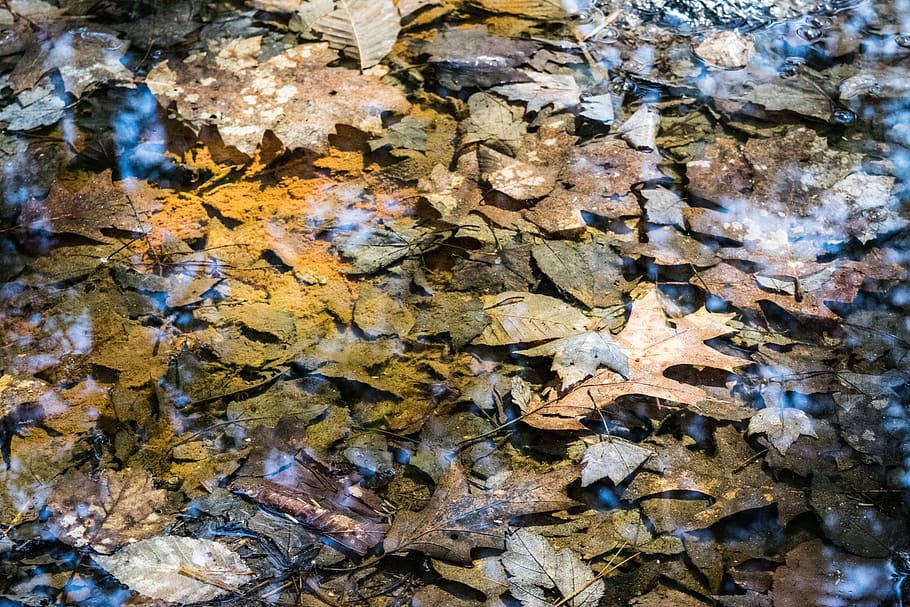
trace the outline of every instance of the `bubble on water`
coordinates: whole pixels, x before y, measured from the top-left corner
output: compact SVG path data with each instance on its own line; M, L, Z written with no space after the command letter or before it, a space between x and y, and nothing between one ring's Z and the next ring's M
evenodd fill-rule
M848 125L854 123L856 119L856 114L851 110L844 108L840 108L832 112L832 121L837 124Z
M595 37L595 40L606 43L611 43L616 41L620 38L620 33L618 29L611 26L602 28Z
M819 28L808 25L801 25L797 30L797 35L805 40L810 41L815 41L821 38L824 32Z
M897 34L894 39L896 44L901 47L906 48L910 48L910 34Z

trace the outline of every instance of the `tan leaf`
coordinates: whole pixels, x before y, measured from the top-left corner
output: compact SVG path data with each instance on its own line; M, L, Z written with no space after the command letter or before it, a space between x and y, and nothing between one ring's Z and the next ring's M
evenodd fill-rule
M358 59L363 70L377 64L390 51L396 40L400 29L400 19L398 11L392 0L339 0L336 10L320 18L313 24L312 29L322 34L323 38L334 48L339 49L346 55Z
M586 330L589 319L577 309L553 297L523 292L508 291L500 294L483 297L484 310L492 321L475 343L494 346L554 339L580 333Z
M567 16L560 0L475 0L476 4L491 12L506 13L543 20L550 19L559 19Z
M621 396L633 394L645 395L695 406L708 401L709 395L704 388L680 382L665 376L664 371L676 365L687 365L729 370L751 364L751 360L723 354L703 342L731 331L726 323L734 314L713 314L702 308L696 312L670 322L659 302L658 293L655 288L635 303L627 325L614 340L628 357L629 369L627 379L610 369L603 369L562 398L548 404L537 413L544 416L580 418L590 413L593 406L605 406Z

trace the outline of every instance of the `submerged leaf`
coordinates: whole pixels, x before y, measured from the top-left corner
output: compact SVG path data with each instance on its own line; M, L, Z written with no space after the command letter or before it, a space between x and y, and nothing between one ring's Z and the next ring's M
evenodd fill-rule
M751 418L748 428L748 434L765 434L774 447L783 455L800 435L805 435L817 438L812 421L805 412L797 408L787 407L778 408L768 407L759 412Z
M653 455L652 451L627 441L613 438L589 446L585 451L583 462L585 466L582 471L582 487L587 486L605 477L610 479L614 485L619 485L643 463Z
M512 595L526 607L542 607L552 605L546 598L545 590L556 589L565 600L560 603L576 607L596 607L604 593L605 587L603 580L595 578L594 572L573 552L566 547L557 552L544 537L525 529L520 529L506 539L507 550L502 557L502 563L510 575L509 588Z
M380 62L391 49L397 38L400 29L400 18L393 0L339 0L336 10L320 18L312 25L312 29L322 34L332 47L342 50L344 54L358 59L362 68L366 69Z
M529 356L553 356L552 370L556 371L563 380L563 386L567 387L585 379L594 374L600 366L608 367L627 378L629 371L628 358L609 333L601 331L592 331L563 338L532 348L517 352Z
M562 4L561 0L474 0L474 2L483 8L492 12L506 13L543 20L550 19L559 19L567 16Z
M504 345L545 340L563 337L584 331L588 323L587 317L575 308L555 298L536 294L510 291L495 295L483 297L484 309L491 320L490 324L475 342L485 345Z
M210 601L238 590L253 577L253 573L242 561L239 556L218 542L177 536L150 538L124 548L112 556L94 556L97 562L129 588L151 598L183 604Z

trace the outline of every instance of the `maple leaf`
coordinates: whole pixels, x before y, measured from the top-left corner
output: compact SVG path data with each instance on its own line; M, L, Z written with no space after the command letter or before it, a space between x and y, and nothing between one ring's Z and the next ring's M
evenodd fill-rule
M705 389L668 378L663 372L675 365L701 366L732 371L753 362L747 359L724 354L706 345L705 341L728 333L732 330L726 323L734 314L714 314L702 308L693 313L669 323L658 297L658 291L654 289L633 304L632 312L626 326L614 339L628 358L628 376L624 377L612 370L604 369L596 373L562 398L548 403L536 411L538 424L545 417L578 419L591 412L593 404L602 408L623 395L640 394L696 406L708 406L709 394ZM563 424L560 420L554 419L553 424Z
M234 41L209 60L171 66L169 61L161 63L147 75L147 83L151 91L164 103L174 102L182 118L194 128L210 125L217 126L224 142L251 156L267 130L271 130L288 149L305 148L324 153L328 147L328 138L338 123L347 124L367 132L381 132L381 115L385 112L405 112L410 106L399 89L382 84L377 77L342 68L326 67L338 55L324 43L303 45L291 48L263 62L258 62L261 37Z
M564 487L579 476L578 466L566 466L538 476L516 471L501 485L493 489L471 493L467 478L459 465L454 462L441 479L427 507L419 512L403 512L395 518L384 543L386 554L408 550L417 550L433 557L463 563L471 563L471 548L504 549L509 519L521 515L555 511L578 505L576 501L565 496Z

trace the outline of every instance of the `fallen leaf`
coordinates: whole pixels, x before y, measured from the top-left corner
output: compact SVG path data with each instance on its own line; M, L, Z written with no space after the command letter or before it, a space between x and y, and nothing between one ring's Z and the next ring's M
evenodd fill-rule
M321 33L333 48L341 49L344 54L358 59L363 70L379 63L392 48L400 30L400 17L393 0L339 0L336 10L317 19L311 26L313 30Z
M495 295L483 296L484 311L490 319L490 323L475 342L480 344L495 346L560 338L585 331L589 322L588 318L577 309L553 297L529 293L509 291Z
M490 90L505 96L511 100L518 100L527 101L527 112L538 112L548 105L552 105L555 111L577 107L581 91L573 75L549 74L524 70L524 72L531 81L498 86Z
M543 197L551 192L555 184L556 176L555 172L546 167L533 164L510 157L486 146L480 145L477 150L478 162L482 177L490 186L512 198L523 201Z
M473 0L474 3L489 11L501 13L506 13L543 20L561 19L567 16L562 4L561 0Z
M784 455L794 441L801 435L811 436L817 438L811 418L801 409L790 407L779 408L775 407L766 407L754 415L750 420L748 428L748 434L764 434L775 448Z
M656 135L660 120L660 114L644 104L617 129L617 133L634 148L656 150Z
M821 540L812 540L798 545L786 553L786 563L775 570L773 587L774 605L781 607L804 607L808 605L848 605L852 607L877 607L891 602L893 585L890 570L885 559L871 559L854 556L827 545Z
M623 259L613 251L607 239L599 238L578 242L563 240L551 240L535 245L532 249L532 255L541 272L547 276L560 290L570 295L589 308L607 307L622 303L623 294L630 289L631 284L624 279L622 269Z
M776 482L764 472L762 462L754 457L754 451L734 427L724 426L715 430L716 453L688 449L671 437L659 436L651 440L657 452L648 461L646 466L637 472L623 493L623 499L641 500L644 513L659 531L688 531L707 528L726 517L747 510L777 505L779 520L784 524L806 509L803 491ZM658 496L674 492L697 492L711 498L711 503L697 502L694 514L684 519L677 518L670 509L662 504L665 500Z
M670 379L663 372L676 365L689 365L723 369L731 372L740 367L751 364L750 360L724 354L708 346L703 342L732 331L725 323L734 315L710 313L704 308L678 319L668 319L660 303L657 290L653 289L634 303L629 320L615 340L629 360L628 378L610 370L601 370L560 399L550 402L538 412L542 416L579 418L592 413L592 406L604 407L623 395L640 394L710 409L709 394L704 388Z
M700 44L693 51L708 65L724 69L738 69L744 67L748 62L755 50L751 36L734 31L721 31L708 34Z
M498 144L514 154L519 150L522 139L527 130L526 124L521 118L520 113L514 111L508 103L493 94L482 92L472 94L468 99L469 117L460 123L460 129L463 133L462 140L462 146L475 142L482 142L494 145Z
M253 573L243 562L237 554L215 541L176 536L150 538L126 547L112 556L94 556L94 560L129 588L150 598L182 604L210 601L231 593L238 593L240 588L253 578Z
M627 441L612 437L589 446L585 451L583 462L584 466L582 470L582 486L585 487L603 478L609 478L614 485L618 485L631 475L637 468L652 456L655 452Z
M339 123L355 127L365 132L382 132L381 115L386 112L405 112L410 106L399 89L383 84L377 77L342 68L327 67L338 55L325 44L310 44L294 47L260 63L258 59L261 41L259 37L248 40L236 40L220 51L217 56L193 63L173 64L166 60L150 71L146 79L149 88L164 105L174 102L181 118L192 127L198 129L206 125L216 125L223 140L248 156L252 156L267 130L271 130L287 149L305 148L324 153L328 148L328 137Z
M470 493L467 477L455 461L441 479L427 507L419 512L401 512L395 518L384 543L386 554L414 549L433 557L461 563L471 563L471 548L504 549L509 519L526 514L548 512L572 507L578 503L565 495L564 488L578 476L578 468L574 466L563 467L539 476L523 471L516 471L502 484L496 488Z
M563 598L563 604L575 607L597 607L605 589L604 580L595 578L595 572L567 547L557 552L544 537L525 529L520 529L506 538L507 549L501 558L504 567L509 574L509 592L526 607L544 607L552 604L546 597L546 591L556 589Z
M556 372L563 381L564 389L592 376L601 366L611 369L624 376L628 376L628 358L609 333L602 331L591 331L555 340L534 348L516 351L517 353L529 356L553 356L552 370Z
M49 522L50 529L58 539L67 544L78 547L90 546L99 553L110 554L117 550L121 545L155 535L171 522L170 517L162 514L166 500L166 490L154 488L153 481L149 475L139 470L126 469L121 471L103 470L96 479L79 472L73 472L64 477L56 484L46 506L54 513Z

